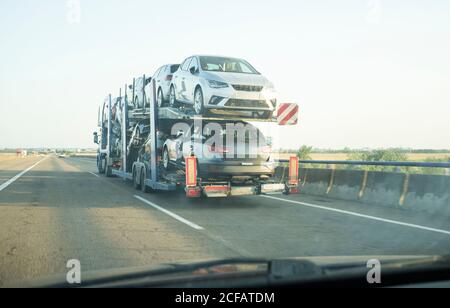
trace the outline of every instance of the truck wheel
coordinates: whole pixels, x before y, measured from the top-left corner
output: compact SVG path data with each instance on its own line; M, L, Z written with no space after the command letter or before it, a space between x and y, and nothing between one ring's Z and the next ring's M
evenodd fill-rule
M151 189L147 187L145 183L147 179L145 168L143 168L141 172L141 182L140 186L141 190L143 193L147 193L151 192Z
M178 103L176 99L175 91L174 86L171 86L170 90L169 101L169 106L173 108L174 108L178 107Z
M157 107L159 108L164 107L165 103L164 100L164 98L161 87L158 91L157 100Z
M99 157L98 155L97 160L97 166L99 174L104 174L105 172L105 168L106 162L105 158Z
M201 89L202 88L197 88L194 95L194 109L197 115L202 115L204 112L204 102L203 93Z
M138 178L137 173L135 168L133 171L133 186L136 190L140 190L141 188L141 183L138 183Z

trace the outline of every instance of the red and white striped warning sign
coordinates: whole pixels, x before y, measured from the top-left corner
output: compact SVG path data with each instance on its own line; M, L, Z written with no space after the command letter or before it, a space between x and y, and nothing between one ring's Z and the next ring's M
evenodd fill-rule
M277 120L279 125L296 125L298 122L298 118L299 108L297 104L287 103L282 103L279 108L278 113Z

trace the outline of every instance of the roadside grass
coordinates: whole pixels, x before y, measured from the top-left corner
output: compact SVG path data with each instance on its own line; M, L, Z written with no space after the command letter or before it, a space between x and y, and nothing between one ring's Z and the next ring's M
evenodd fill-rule
M0 153L0 162L8 161L16 159L20 158L14 153L15 154L9 153Z

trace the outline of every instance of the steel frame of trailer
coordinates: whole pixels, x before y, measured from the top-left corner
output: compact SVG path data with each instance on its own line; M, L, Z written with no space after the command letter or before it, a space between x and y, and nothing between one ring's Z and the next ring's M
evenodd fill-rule
M99 154L106 154L107 158L107 167L111 168L111 174L126 180L133 181L133 175L128 168L127 146L128 146L127 130L129 125L129 114L127 90L127 85L125 85L125 91L123 99L122 129L121 133L122 137L122 157L121 166L122 170L112 168L111 161L111 132L112 128L111 124L112 120L112 94L109 95L108 111L107 138L107 145L106 150L101 150ZM147 170L146 164L139 162L134 162L133 165L138 164L142 164L139 168L145 168L146 175L148 177L143 184L154 190L160 190L171 191L177 188L176 184L165 181L159 181L158 171L156 159L157 159L157 155L156 151L152 151L150 161L150 170ZM149 114L150 125L151 143L152 149L156 149L156 130L158 118L156 104L155 105L156 97L153 92L153 96L150 100L150 110ZM142 108L142 114L139 110L137 115L141 115L144 119L147 115L146 103L144 100L144 108ZM133 101L135 96L134 94L135 88L135 80L133 80ZM152 81L153 87L155 87L154 81ZM144 84L144 91L145 89L145 82ZM145 75L143 77L145 81Z

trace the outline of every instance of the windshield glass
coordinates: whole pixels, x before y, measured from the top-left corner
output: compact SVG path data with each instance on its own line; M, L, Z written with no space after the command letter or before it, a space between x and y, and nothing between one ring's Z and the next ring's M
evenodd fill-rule
M236 73L255 74L259 74L249 63L244 60L231 58L219 57L215 57L202 56L200 59L202 70L207 71L217 72Z
M267 142L263 132L253 125L249 123L239 122L231 122L227 123L219 122L206 122L201 126L193 126L191 129L194 138L198 138L204 142L206 142L210 137L220 136L221 144L226 147L234 147L237 141L248 144L252 141L256 141L258 146L268 146ZM227 143L232 142L232 145Z
M179 69L180 65L172 65L171 68L171 73L174 73Z
M55 276L69 286L77 286L99 270L104 278L114 273L215 260L304 260L320 266L358 263L359 281L370 286L379 279L368 278L369 271L381 269L381 281L398 281L387 277L386 260L428 256L439 257L450 255L450 1L331 1L253 0L239 1L152 1L68 0L14 1L0 0L0 288L18 282L21 286ZM252 277L269 284L293 273L314 282L321 272L305 264L287 264L287 271L271 264L263 267L280 271L271 277ZM195 269L195 275L184 275L186 287L208 275L219 274L216 270ZM220 274L240 280L234 269L221 263ZM335 277L344 278L348 272L342 270ZM411 281L417 278L416 272L408 276Z

